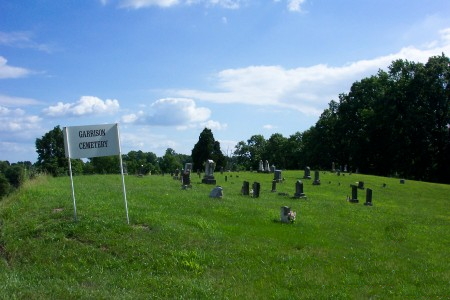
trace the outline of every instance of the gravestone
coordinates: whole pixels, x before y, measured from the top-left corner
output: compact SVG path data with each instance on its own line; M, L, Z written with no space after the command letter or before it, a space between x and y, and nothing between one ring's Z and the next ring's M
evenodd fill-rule
M282 206L280 210L280 219L282 223L290 223L289 217L290 209L290 208L286 206Z
M254 182L252 186L253 192L253 197L255 198L259 198L260 192L260 183L256 182Z
M202 183L209 184L216 184L216 181L214 177L214 171L215 165L214 161L209 159L205 163L205 174L202 180Z
M248 196L250 192L249 186L249 182L248 181L244 181L243 183L242 190L242 195L244 195Z
M367 187L366 194L366 203L365 201L364 205L369 206L373 206L372 201L372 189L368 188Z
M357 186L352 184L352 185L349 186L352 188L352 195L350 199L349 200L348 198L349 202L353 203L357 203L360 201L357 198Z
M282 174L281 170L275 170L274 175L274 179L272 180L276 180L278 183L282 182Z
M216 187L210 192L209 197L214 198L222 198L223 196L223 191L222 187L218 186Z
M264 172L269 173L270 173L270 169L268 160L266 160L265 163Z
M263 172L264 170L263 161L261 160L260 159L259 164L258 172Z
M314 178L313 185L320 185L319 172L320 171L316 170L314 176Z
M358 189L364 189L364 182L363 181L359 181L358 184Z
M335 164L336 163L332 162L332 166L331 171L334 172L335 172Z
M191 173L192 171L193 164L191 163L186 163L185 166L184 170L185 172L188 171Z
M305 166L304 173L304 177L302 178L307 179L311 179L310 170L311 169L307 166L306 168Z
M405 184L405 179L400 179L400 184Z
M182 174L182 179L181 177L182 185L185 186L189 186L191 185L190 174L190 170L185 170Z
M271 166L271 172L275 172L276 168L274 164Z
M276 187L277 181L274 179L272 182L272 188L271 192L276 192Z
M303 185L302 181L298 180L297 181L295 185L296 191L294 195L295 198L299 198L306 197L305 193L304 195Z

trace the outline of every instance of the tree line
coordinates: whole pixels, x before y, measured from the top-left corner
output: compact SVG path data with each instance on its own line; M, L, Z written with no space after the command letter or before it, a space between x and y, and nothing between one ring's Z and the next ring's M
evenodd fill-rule
M399 176L411 179L445 183L450 183L450 60L443 54L428 59L425 64L401 60L393 61L387 71L379 70L377 74L353 83L349 92L340 94L338 101L332 100L323 112L314 126L303 132L297 132L287 138L277 132L267 140L261 135L255 135L246 141L242 141L237 144L234 154L238 163L248 168L257 168L259 160L267 160L281 169L301 169L307 166L317 169L331 169L332 161L337 165L347 165L350 170L382 176Z

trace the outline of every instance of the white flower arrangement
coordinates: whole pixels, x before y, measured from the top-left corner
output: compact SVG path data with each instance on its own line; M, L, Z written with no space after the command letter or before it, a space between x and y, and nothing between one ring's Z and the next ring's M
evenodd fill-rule
M296 213L295 211L291 211L287 214L288 220L292 223L294 223L296 218Z

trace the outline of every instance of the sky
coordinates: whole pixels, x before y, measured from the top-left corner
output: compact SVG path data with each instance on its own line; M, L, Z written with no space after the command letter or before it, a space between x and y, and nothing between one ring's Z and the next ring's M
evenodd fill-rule
M119 123L122 153L140 150L162 156L169 147L177 153L189 155L204 128L210 128L225 155L231 155L239 141L246 141L254 135L263 135L267 140L272 134L279 133L286 137L313 127L331 99L337 101L340 93L348 93L352 83L386 69L396 58L425 63L429 57L443 54L450 56L450 0L268 0L264 1L240 0L39 0L30 1L0 0L0 160L37 162L35 140L56 127Z

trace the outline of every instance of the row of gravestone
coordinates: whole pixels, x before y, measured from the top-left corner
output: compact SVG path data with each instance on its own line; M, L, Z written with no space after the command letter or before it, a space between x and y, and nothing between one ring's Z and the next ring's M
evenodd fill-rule
M250 189L250 184L248 181L244 181L241 191L241 194L247 196L251 196L255 198L258 198L260 194L261 186L259 182L254 182L252 185L252 189ZM357 189L364 189L364 182L360 181L357 185L350 185L352 190L352 194L351 198L347 196L347 200L352 203L357 203L359 202L357 194ZM303 183L301 180L297 180L295 184L295 190L294 198L307 198L304 192ZM372 206L372 189L366 188L366 202L363 204L367 206ZM272 192L276 192L276 182L274 179L272 182Z

